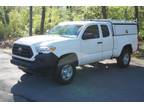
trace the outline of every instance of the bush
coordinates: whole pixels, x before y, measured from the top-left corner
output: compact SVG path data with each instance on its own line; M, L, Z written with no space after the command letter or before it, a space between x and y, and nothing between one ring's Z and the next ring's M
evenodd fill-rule
M16 10L11 11L9 14L10 21L9 26L9 30L10 32L9 37L12 37L10 36L15 37L19 37L25 35L27 32L27 23L28 23L24 17L25 15L23 14L27 14L25 12L21 11L20 12L15 9Z
M143 41L144 39L144 30L140 30L139 37L140 35L140 40Z

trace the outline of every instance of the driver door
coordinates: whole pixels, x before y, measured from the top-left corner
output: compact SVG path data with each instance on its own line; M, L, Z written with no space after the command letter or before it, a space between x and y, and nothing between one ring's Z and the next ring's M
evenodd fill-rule
M97 25L91 25L87 27L84 32L82 36L82 39L80 44L81 56L81 64L93 63L94 62L98 61L102 59L102 43L103 45L99 30L99 26Z

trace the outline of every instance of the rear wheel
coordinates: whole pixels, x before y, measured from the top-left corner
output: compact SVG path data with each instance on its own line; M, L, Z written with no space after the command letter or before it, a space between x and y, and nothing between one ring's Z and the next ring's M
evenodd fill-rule
M129 49L124 49L121 54L117 59L117 62L118 66L123 68L128 67L131 59L131 53Z

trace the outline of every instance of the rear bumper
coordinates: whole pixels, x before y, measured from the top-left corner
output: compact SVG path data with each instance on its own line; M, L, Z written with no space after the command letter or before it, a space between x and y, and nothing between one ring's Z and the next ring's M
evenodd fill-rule
M20 59L13 57L12 58L11 60L10 60L12 64L17 65L17 66L29 69L33 69L44 68L52 67L56 66L58 62L58 58L55 54L51 53L47 54L40 54L35 57L35 61L28 61Z

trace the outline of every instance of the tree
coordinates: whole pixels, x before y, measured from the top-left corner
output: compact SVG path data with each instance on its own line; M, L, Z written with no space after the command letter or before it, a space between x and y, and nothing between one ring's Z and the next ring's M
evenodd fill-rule
M48 15L49 18L48 23L51 23L51 15L52 17L51 12L49 12L49 17ZM50 11L52 11L52 6L50 6Z
M43 34L44 32L44 28L45 16L45 7L43 6L42 8L41 19L40 32L40 34Z
M138 6L134 6L135 10L135 11L134 15L136 20L138 20Z
M135 11L134 16L136 21L137 19L137 23L139 23L139 18L138 10L138 6L134 6ZM139 24L138 25L138 33L139 31Z
M128 14L128 11L127 6L124 10L124 17L127 21Z
M10 36L9 35L9 30L10 32L9 27L10 18L9 20L9 14L12 9L12 7L10 7L2 6L4 7L0 7L0 24L1 22L0 27L1 25L0 30L1 28L0 33L0 37L3 38Z
M133 20L133 19L137 20L139 25L138 28L140 30L141 36L143 36L144 37L144 11L144 7L142 6L134 6L130 7L126 6L108 6L110 7L104 6L85 6L87 7L79 6L78 7L72 6L63 6L55 7L51 6L47 7L31 7L33 6L27 7L13 7L1 6L0 9L0 37L2 38L13 37L26 36L26 34L32 35L32 33L37 34L43 34L43 33L45 29L49 29L51 28L60 22L70 20L82 20L91 19L108 18L122 20L124 19L129 20Z
M9 15L9 9L4 6L3 8L2 6L1 18L3 23L5 27L9 24L9 18L8 13Z
M97 19L102 18L101 15L102 17L101 11L101 7L98 7L93 6L89 7L86 7L82 8L80 12L82 12L78 14L82 16L83 16L84 19ZM78 12L79 12L79 11L78 10ZM75 16L76 16L76 15L75 14Z
M32 26L33 22L32 15L32 6L30 6L29 9L29 36L32 36Z
M102 6L101 9L102 14L102 18L107 19L107 7L106 6Z
M72 21L73 19L73 14L72 16L73 12L73 7L71 6L66 6L66 7L68 14L68 20Z

